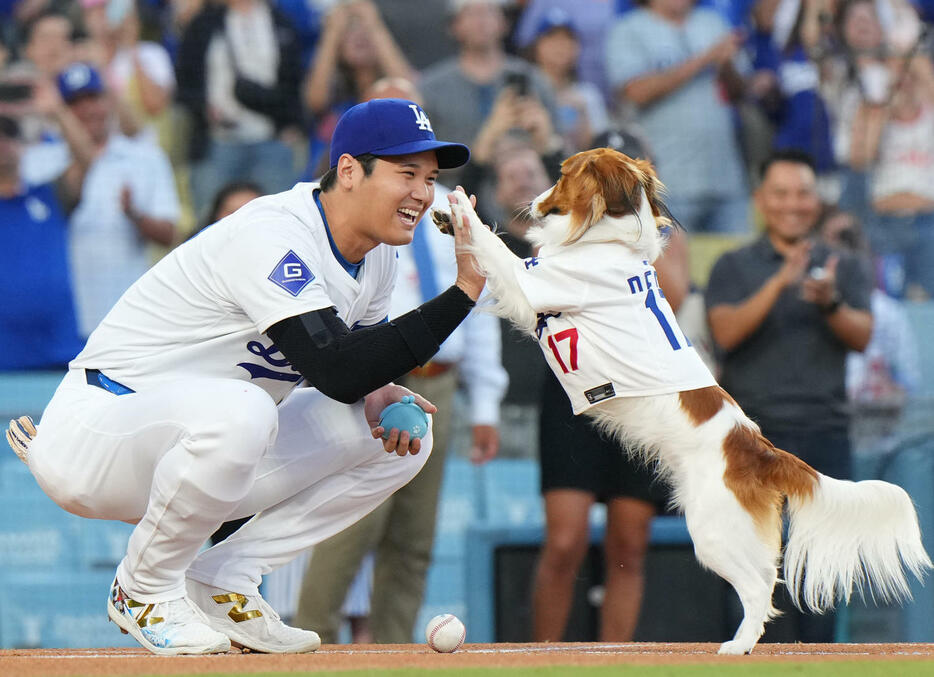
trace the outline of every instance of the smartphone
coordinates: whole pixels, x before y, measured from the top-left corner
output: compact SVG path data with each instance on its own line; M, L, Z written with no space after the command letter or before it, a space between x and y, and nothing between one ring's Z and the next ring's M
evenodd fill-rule
M822 267L818 266L814 266L809 270L808 275L811 279L819 281L827 277L827 271Z
M523 97L528 95L530 90L529 75L520 71L510 71L505 74L505 85L514 89L517 95Z
M11 82L0 82L0 102L12 103L25 101L31 98L33 87L31 83Z

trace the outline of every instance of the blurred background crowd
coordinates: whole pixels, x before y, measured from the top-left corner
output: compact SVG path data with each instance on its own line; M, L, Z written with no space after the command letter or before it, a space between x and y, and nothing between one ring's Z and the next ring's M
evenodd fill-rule
M682 325L717 373L728 346L708 325L703 290L720 255L756 239L785 213L799 210L814 238L853 257L872 289L873 341L847 358L846 389L850 404L892 422L920 380L918 347L904 310L934 295L934 40L928 38L934 1L911 0L0 0L0 298L0 371L61 369L127 287L164 254L255 195L281 191L326 170L329 139L338 117L353 104L379 96L404 96L423 105L438 138L466 143L473 153L467 167L442 174L441 183L477 194L483 221L497 224L516 254L531 255L522 237L529 224L521 208L557 179L563 159L578 151L604 145L652 160L668 190L667 205L680 224L659 271ZM476 414L469 449L482 462L497 453L534 456L538 447L537 417L550 386L537 346L503 326L501 344L483 350L488 362L502 362L510 385L496 369L479 372L461 363L460 382L493 384L475 403L500 402L499 412ZM553 547L540 574L540 605L557 601L584 554L579 535L595 491L581 504L561 504L561 514L581 514L583 523L550 524ZM624 528L614 556L639 571L650 519L665 500L645 495L639 509L619 512ZM813 178L804 207L780 187L762 198L762 166L777 157L794 164L804 158ZM632 636L641 578L620 582L623 598L637 601L611 636ZM568 614L566 608L537 626L540 637L558 639ZM880 424L853 439L856 446L876 444L891 431ZM432 527L421 547L421 585L430 559ZM443 361L412 378L435 378L449 370ZM357 550L391 547L374 536ZM437 503L437 479L427 504ZM309 616L318 631L327 621ZM543 438L560 434L543 426Z
M484 218L500 223L519 243L525 225L515 209L554 180L564 157L595 145L614 145L651 156L669 190L668 205L689 236L717 233L727 243L759 229L751 201L761 163L774 148L806 151L814 160L823 215L857 238L880 289L893 299L926 300L934 290L934 80L926 20L934 5L923 0L587 0L470 1L456 0L10 0L0 3L0 109L4 203L47 185L50 197L31 196L5 254L31 276L5 275L5 297L32 299L28 323L8 305L0 341L0 369L40 368L64 364L121 293L157 258L208 223L218 191L243 181L263 194L321 175L333 126L343 110L374 95L373 87L421 101L438 136L469 144L474 154L470 166L442 178L449 187L459 182L479 195ZM694 281L703 284L712 255L692 263ZM36 228L47 210L56 227Z

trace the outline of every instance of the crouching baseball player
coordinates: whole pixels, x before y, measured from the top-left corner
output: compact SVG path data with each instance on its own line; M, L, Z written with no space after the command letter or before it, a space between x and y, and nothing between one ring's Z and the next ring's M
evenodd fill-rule
M418 441L395 429L384 442L378 422L381 410L410 392L390 382L428 360L469 311L484 287L459 233L457 283L414 311L386 323L396 267L395 245L407 244L432 199L438 169L463 165L470 156L466 146L436 140L426 114L412 101L385 98L354 106L340 120L332 138L330 170L321 181L255 200L173 251L126 291L77 356L35 429L26 417L12 423L7 438L48 495L67 511L89 518L122 520L136 524L106 602L110 619L151 651L161 655L221 653L236 645L260 652L310 652L321 645L316 633L286 626L259 594L260 577L363 517L418 473L430 452L431 434ZM198 553L210 534L224 521L254 514L253 518L224 542ZM420 397L416 401L431 414L436 408ZM303 379L313 387L293 388Z

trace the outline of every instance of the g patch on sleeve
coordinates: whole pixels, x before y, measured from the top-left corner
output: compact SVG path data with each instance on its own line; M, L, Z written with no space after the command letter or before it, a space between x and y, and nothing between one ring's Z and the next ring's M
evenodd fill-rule
M315 277L304 262L290 249L287 254L277 263L268 279L292 295L297 296Z

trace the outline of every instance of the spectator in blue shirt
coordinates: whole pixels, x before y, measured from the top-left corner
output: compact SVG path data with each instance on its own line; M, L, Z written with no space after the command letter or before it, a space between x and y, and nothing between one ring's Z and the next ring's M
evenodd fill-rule
M302 63L305 69L310 65L319 37L322 27L322 10L317 4L306 0L275 0L274 4L292 23L300 42Z
M698 0L697 6L711 9L715 11L733 27L741 27L747 25L754 5L756 4L756 0ZM636 0L616 0L615 7L616 14L622 14L640 5Z
M22 145L18 121L9 117L0 117L0 227L3 231L3 245L0 249L0 296L4 301L0 306L0 371L62 367L76 355L83 345L77 329L67 254L67 221L57 191L62 185L47 184L38 186L27 185L20 179L19 166Z
M818 173L822 176L835 168L828 112L820 90L821 78L818 63L814 60L829 49L829 15L824 15L821 3L804 1L793 12L775 13L768 26L760 26L751 43L753 50L753 65L758 73L768 72L773 75L773 89L758 94L775 127L773 145L774 149L799 149L805 151L814 158Z
M608 77L620 105L634 105L637 119L652 149L660 179L668 186L670 211L688 231L743 233L748 231L748 193L744 167L734 127L732 101L741 97L745 82L733 62L743 38L712 10L696 7L692 0L645 0L645 6L626 13L610 27L606 48Z

